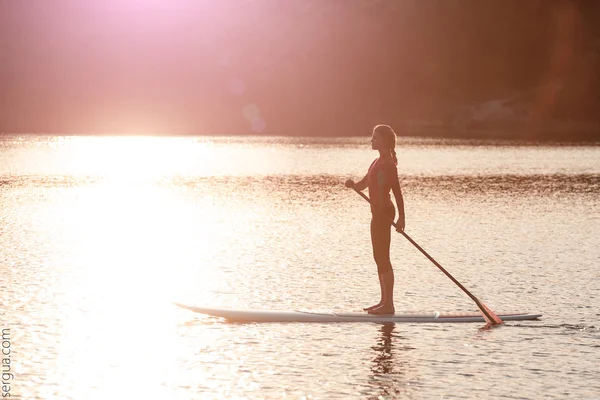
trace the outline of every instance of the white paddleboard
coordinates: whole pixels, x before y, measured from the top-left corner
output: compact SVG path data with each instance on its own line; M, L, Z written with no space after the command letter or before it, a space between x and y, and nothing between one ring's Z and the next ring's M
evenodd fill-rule
M399 314L375 315L364 312L348 312L344 313L329 311L312 311L290 310L286 311L230 309L198 307L175 303L178 306L205 315L223 318L232 322L366 322L389 323L403 322L412 323L448 323L471 322L485 322L481 314L471 313L456 313L450 314L436 312L423 314L416 313L412 314ZM539 318L542 314L516 313L497 314L503 321L511 321L534 320Z

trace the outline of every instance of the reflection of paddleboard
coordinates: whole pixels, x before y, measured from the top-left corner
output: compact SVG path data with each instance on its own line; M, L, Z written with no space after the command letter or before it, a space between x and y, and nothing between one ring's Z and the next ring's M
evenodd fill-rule
M446 323L469 322L486 322L480 314L472 313L460 313L450 314L436 312L425 314L400 314L374 315L363 312L350 312L346 313L327 311L298 311L292 310L284 311L262 310L243 310L197 307L174 303L178 306L198 313L221 318L234 322L370 322L387 323L396 322L419 323ZM517 313L497 314L504 321L534 320L540 318L542 314Z

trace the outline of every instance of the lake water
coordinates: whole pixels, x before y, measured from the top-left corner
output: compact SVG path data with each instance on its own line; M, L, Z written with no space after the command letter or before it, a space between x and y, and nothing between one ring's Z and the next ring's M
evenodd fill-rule
M1 136L0 141L0 277L4 357L3 390L21 399L267 399L600 398L600 146L529 145L401 138L398 145L399 171L406 204L407 232L466 287L495 312L524 311L544 314L540 321L513 322L482 332L480 324L232 324L177 308L172 301L216 307L357 311L378 301L379 287L370 249L368 204L342 184L346 178L360 179L376 155L369 147L369 138L185 137L75 137ZM401 235L393 234L391 256L396 275L396 311L478 311L474 303Z

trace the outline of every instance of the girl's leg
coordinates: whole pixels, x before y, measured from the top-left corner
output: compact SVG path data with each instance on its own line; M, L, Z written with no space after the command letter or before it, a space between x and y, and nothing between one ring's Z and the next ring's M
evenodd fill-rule
M377 222L373 216L371 222L370 229L372 246L373 250L373 254L376 264L378 264L378 253L377 248L379 241L376 237L377 237ZM384 282L381 274L378 272L378 276L380 285L380 299L379 303L369 307L362 309L368 311L379 307L383 304L384 300ZM378 265L378 271L380 270Z
M381 289L381 301L379 306L368 310L369 313L376 314L391 314L395 312L393 294L394 296L394 275L390 259L391 225L389 218L379 219L375 225L375 229L372 228L372 239L374 255L378 268L378 272ZM392 213L391 218L395 216Z
M383 291L383 300L382 305L378 307L371 310L370 309L370 313L379 314L392 314L395 312L393 294L394 296L394 273L392 268L388 271L380 275L380 280L382 281Z
M363 308L364 311L369 311L380 307L384 302L384 290L385 292L384 285L384 281L382 275L378 274L379 281L380 287L380 292L381 294L379 303L369 307Z

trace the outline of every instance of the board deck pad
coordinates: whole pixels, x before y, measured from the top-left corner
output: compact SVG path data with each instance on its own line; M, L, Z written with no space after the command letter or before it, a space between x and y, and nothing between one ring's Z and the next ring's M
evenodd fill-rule
M175 303L179 307L198 313L210 316L222 318L232 322L374 322L383 323L400 322L417 323L486 322L480 313L442 313L438 312L424 313L402 313L378 315L369 314L365 312L342 312L315 310L252 310L198 307ZM499 313L498 316L505 321L537 320L542 314L532 314L524 312L512 312L510 313Z

